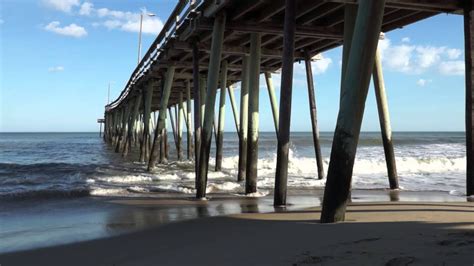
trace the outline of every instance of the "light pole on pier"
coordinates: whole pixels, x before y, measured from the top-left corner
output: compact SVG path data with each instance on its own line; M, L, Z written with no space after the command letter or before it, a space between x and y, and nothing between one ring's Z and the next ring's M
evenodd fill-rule
M144 13L142 12L140 15L140 23L139 36L138 53L138 60L137 64L139 64L141 59L141 45L142 29ZM156 15L152 13L146 13L146 15L150 17L154 17Z

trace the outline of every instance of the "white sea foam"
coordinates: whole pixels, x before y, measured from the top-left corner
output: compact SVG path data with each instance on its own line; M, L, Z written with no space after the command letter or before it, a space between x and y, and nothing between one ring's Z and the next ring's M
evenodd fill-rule
M246 194L243 196L248 197L263 197L267 196L270 192L266 190L262 190L252 193Z
M463 195L462 183L459 183L459 176L465 174L465 158L443 158L439 157L429 158L397 157L397 165L401 187L407 190L443 190L455 195ZM173 192L191 194L195 194L194 183L194 161L185 161L171 164L165 167L160 167L156 173L148 175L133 175L98 178L97 181L113 184L129 184L128 192ZM388 188L388 183L385 160L379 158L360 158L355 161L353 175L353 187L363 189ZM241 193L245 190L242 184L236 181L238 162L238 156L223 157L222 171L215 172L212 157L209 166L207 193ZM307 157L296 157L295 153L290 152L288 171L288 186L294 188L324 188L326 181L317 179L316 159ZM267 191L273 189L274 185L276 158L275 154L258 160L258 176L257 185L260 190ZM326 173L329 162L327 158L323 163Z
M455 196L463 196L466 194L462 192L457 190L452 190L448 192L450 193L448 194Z
M143 187L137 186L132 186L127 189L128 192L139 193L144 193L149 192L149 189Z
M168 184L166 185L160 185L154 186L149 190L152 192L176 192L188 194L193 194L195 193L195 189L190 187L186 187L178 184Z
M91 189L90 194L90 195L97 196L102 196L119 195L123 195L128 194L125 192L127 192L125 188L109 188L95 187Z
M100 181L108 183L121 183L125 184L136 183L149 182L154 180L158 178L152 176L138 175L128 175L126 176L117 176L101 177L96 179L96 181Z
M226 182L222 183L212 183L207 186L206 191L208 193L220 192L224 191L228 192L231 191L236 191L241 188L241 185L239 183L233 182Z

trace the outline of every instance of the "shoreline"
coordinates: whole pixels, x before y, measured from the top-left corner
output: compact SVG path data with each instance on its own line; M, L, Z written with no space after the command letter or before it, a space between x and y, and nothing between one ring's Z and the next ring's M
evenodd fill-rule
M0 262L9 265L45 264L52 265L187 265L328 265L350 264L355 261L359 264L406 265L410 263L425 265L471 265L474 261L474 204L469 202L387 202L351 203L348 208L346 222L333 224L318 224L320 207L315 207L276 211L264 213L251 212L178 221L135 232L104 238L75 243L4 254L0 254ZM130 202L142 206L144 202Z
M0 233L0 254L74 243L111 237L137 232L178 222L209 217L235 215L245 213L268 213L284 211L293 211L320 206L323 195L323 190L290 190L288 196L288 205L284 208L273 208L273 194L254 198L241 195L219 194L211 194L209 200L203 201L195 200L191 195L170 193L161 193L154 197L89 197L70 199L28 200L4 203L0 207L0 214L4 225ZM353 190L352 197L352 202L356 204L367 202L419 202L466 202L470 200L463 197L450 195L446 192L422 192L379 190Z

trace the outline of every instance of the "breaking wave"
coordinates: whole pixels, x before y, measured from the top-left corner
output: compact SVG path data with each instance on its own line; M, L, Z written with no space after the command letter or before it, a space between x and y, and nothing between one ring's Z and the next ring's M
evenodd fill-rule
M194 184L193 161L185 161L170 164L159 168L158 172L151 174L141 170L131 174L127 171L111 171L107 165L62 164L58 163L22 165L16 164L0 164L0 198L42 198L94 196L123 196L141 194L151 194L160 192L194 194ZM397 157L397 166L401 186L406 190L422 190L445 191L453 195L462 195L463 191L466 162L466 157L449 158L443 157L424 158L416 157ZM378 156L374 158L358 158L355 162L353 174L353 188L370 189L386 188L388 185L385 160ZM288 174L288 186L292 188L307 189L324 187L325 179L319 181L316 177L317 170L315 158L301 157L290 151ZM236 182L238 156L223 158L223 170L218 172L210 171L208 175L208 181L207 193L232 193L241 194L244 190L244 184ZM276 160L276 154L259 159L258 186L264 196L274 188L274 180ZM324 165L326 173L329 160L325 159ZM210 164L214 163L212 158Z

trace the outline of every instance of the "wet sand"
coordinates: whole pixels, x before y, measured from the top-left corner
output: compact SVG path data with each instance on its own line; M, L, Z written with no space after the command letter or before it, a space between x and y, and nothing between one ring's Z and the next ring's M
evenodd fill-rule
M139 231L88 241L0 255L0 264L5 265L216 265L409 265L474 265L474 202L433 202L423 201L417 202L403 201L404 196L400 195L400 201L360 202L353 202L348 209L347 222L335 224L322 224L318 223L320 207L303 208L299 206L291 206L286 209L277 209L269 210L268 199L256 199L260 202L255 205L255 199L221 200L233 203L226 207L220 203L192 201L183 199L116 199L109 204L149 209L164 206L179 208L185 206L208 206L200 209L205 212L213 211L208 205L216 204L213 209L225 208L230 209L224 216L211 217L212 213L203 213L200 219L179 220L175 222L158 224ZM352 198L364 197L355 193ZM121 219L115 220L120 227ZM234 215L230 206L235 206Z
M95 197L16 200L2 200L0 207L0 254L17 251L71 243L113 236L143 230L170 223L192 219L246 213L261 213L281 211L273 207L273 194L264 197L250 198L242 195L222 194L210 194L210 201L195 201L191 195L172 193L157 193L150 197L143 197L138 194L131 197ZM375 190L354 190L352 194L352 202L411 201L440 202L467 201L465 197L455 196L440 192L422 192ZM320 206L323 195L323 190L289 190L287 210L296 210Z

